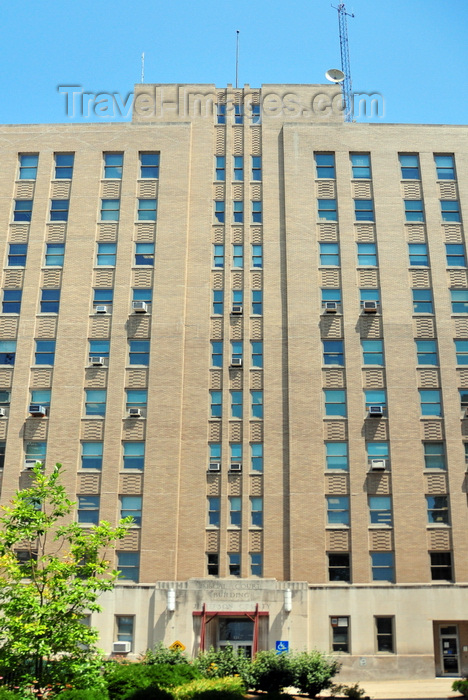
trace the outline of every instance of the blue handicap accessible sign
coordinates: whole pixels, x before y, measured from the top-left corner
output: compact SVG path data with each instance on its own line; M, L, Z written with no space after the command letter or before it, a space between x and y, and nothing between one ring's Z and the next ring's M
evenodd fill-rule
M279 654L284 653L289 651L289 641L276 641L276 653Z

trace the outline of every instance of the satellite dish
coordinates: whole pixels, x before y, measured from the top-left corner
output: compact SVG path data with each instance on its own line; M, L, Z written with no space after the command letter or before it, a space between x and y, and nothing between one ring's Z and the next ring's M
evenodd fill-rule
M341 70L337 69L330 69L325 73L325 77L330 81L334 83L339 83L344 81L345 77L345 75Z

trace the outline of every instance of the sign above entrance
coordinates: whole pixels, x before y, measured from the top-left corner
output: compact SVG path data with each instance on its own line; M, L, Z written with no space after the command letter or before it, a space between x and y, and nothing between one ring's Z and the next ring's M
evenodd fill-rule
M177 640L170 645L169 648L170 649L174 651L184 651L186 648L184 644Z
M289 651L289 641L276 641L276 652L277 654L281 654Z

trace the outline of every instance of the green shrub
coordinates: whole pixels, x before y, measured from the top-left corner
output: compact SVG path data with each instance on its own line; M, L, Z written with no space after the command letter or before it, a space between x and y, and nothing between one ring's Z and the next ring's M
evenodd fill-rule
M172 664L170 665L186 664L190 663L186 655L181 650L173 650L167 647L161 642L152 650L147 650L141 659L141 663L148 664Z
M299 689L302 693L306 693L309 697L313 698L321 691L328 688L332 685L332 678L336 675L340 668L340 664L336 659L330 658L318 651L312 651L310 652L300 652L296 654L291 658L292 673L291 685Z
M176 688L172 691L175 700L242 700L245 692L245 687L240 677L226 677L224 678L206 678L192 681L192 682Z
M256 655L251 667L252 673L252 681L251 685L257 690L261 690L269 692L281 692L281 689L287 687L294 685L293 680L293 665L292 661L293 657L291 653L286 653L278 654L274 651L260 651Z
M150 686L143 689L135 690L129 697L128 695L129 700L174 700L172 694L167 690L160 688L157 686Z
M0 688L0 700L18 700L21 696L15 692L4 688Z
M67 689L59 693L58 697L62 700L106 700L108 697L107 693L101 689ZM3 698L0 695L0 700Z
M184 684L200 676L198 670L191 665L151 664L134 663L122 664L114 663L106 667L105 678L110 700L126 700L133 697L132 693L138 690L143 690L150 687L172 687Z
M214 650L213 647L207 652L200 652L194 664L198 669L203 677L208 678L240 677L247 688L252 687L252 662L240 651L236 653L233 647L229 645L222 649Z
M468 698L468 680L466 679L458 679L460 680L455 680L452 684L452 690L460 692L463 696Z

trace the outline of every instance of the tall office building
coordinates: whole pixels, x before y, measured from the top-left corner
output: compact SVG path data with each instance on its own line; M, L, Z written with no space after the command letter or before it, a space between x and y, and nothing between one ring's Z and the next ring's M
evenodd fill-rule
M134 524L114 555L122 576L114 592L103 596L104 612L94 617L104 650L135 655L158 642L181 642L189 652L230 643L251 653L287 642L292 649L316 648L340 654L344 678L411 677L468 672L468 519L466 461L468 434L468 282L463 221L468 219L468 144L466 127L452 126L345 123L337 108L340 99L335 86L268 85L258 89L219 89L209 85L138 85L132 122L1 127L0 218L1 222L0 445L4 455L1 489L2 503L28 481L31 462L64 463L66 487L77 499L76 519L84 526L133 514Z

